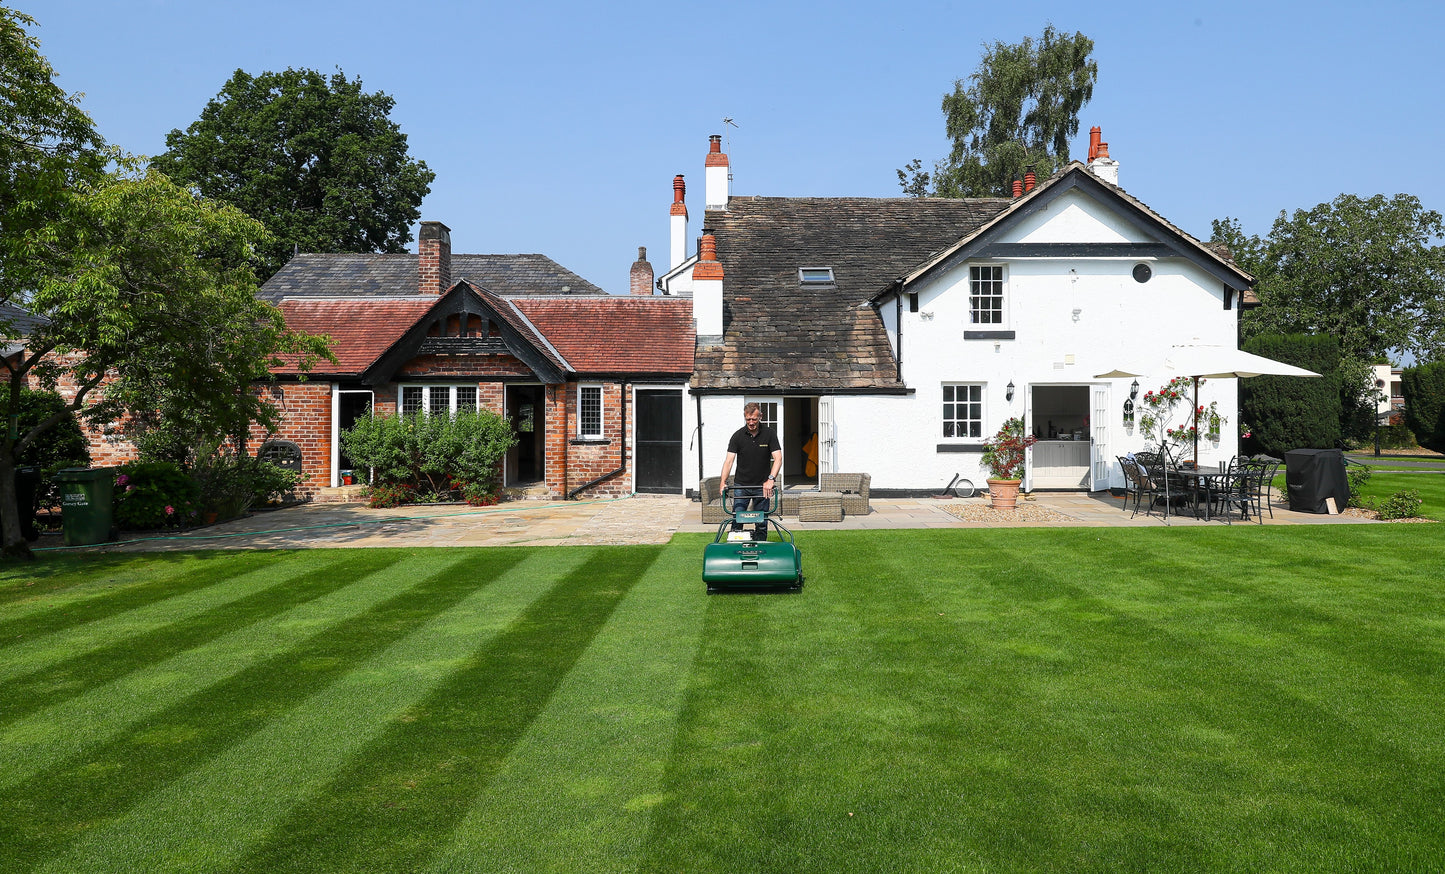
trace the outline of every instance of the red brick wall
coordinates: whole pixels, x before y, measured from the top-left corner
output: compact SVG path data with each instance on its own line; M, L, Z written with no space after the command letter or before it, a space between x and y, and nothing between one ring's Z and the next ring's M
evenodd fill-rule
M303 462L303 478L297 489L297 494L312 498L319 489L330 487L332 398L331 383L309 381L300 383L281 383L259 387L258 392L278 408L279 430L269 438L293 442L301 449ZM250 450L253 454L268 437L263 429L252 426Z
M623 466L624 433L631 437L633 407L629 399L625 422L622 417L622 397L625 387L617 383L602 383L603 417L603 441L578 442L578 383L569 383L564 385L549 386L546 425L547 486L555 499L565 497L572 489ZM625 453L626 471L579 494L578 498L620 497L631 493L633 480L632 447L628 444Z
M82 418L80 424L83 433L88 440L92 467L105 467L121 465L136 460L138 456L137 450L131 442L122 436L122 430L128 416L102 427L93 426ZM66 369L56 386L56 390L67 403L73 402L79 387ZM108 377L98 388L91 391L86 397L85 406L90 406L104 399L105 386L111 381ZM64 356L55 356L60 362L77 362L82 356L79 352ZM32 371L27 377L28 388L40 389Z

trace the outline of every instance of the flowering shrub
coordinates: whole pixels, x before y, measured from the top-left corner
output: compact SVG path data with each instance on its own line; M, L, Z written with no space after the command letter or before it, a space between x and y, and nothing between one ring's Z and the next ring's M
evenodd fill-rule
M496 487L502 459L516 441L509 420L485 410L462 410L451 416L412 414L397 416L382 415L362 417L340 437L346 453L359 467L372 469L376 485L407 485L417 494L441 495L460 483L475 483L484 490Z
M376 484L368 488L365 493L368 501L368 506L372 508L394 508L412 501L414 497L413 490L406 485L396 484Z
M1218 413L1217 403L1213 402L1207 407L1187 408L1186 419L1177 425L1172 424L1176 407L1186 400L1192 382L1192 378L1180 376L1172 379L1158 390L1145 392L1142 401L1145 410L1139 422L1145 435L1161 446L1171 443L1181 447L1194 442L1199 435L1201 422L1205 423L1207 439L1219 440L1220 430L1227 418ZM1201 385L1207 380L1199 379Z
M1025 449L1037 442L1034 436L1026 433L1022 419L1016 417L1007 420L996 434L986 442L981 463L990 470L991 478L1004 480L1021 479L1024 473Z
M122 466L118 470L114 492L116 524L122 528L142 530L195 525L199 514L199 490L195 481L176 464L168 462L141 462Z

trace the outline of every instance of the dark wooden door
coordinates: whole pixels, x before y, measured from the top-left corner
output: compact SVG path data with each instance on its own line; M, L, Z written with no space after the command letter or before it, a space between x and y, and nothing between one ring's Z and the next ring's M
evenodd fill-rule
M636 466L636 491L644 493L680 493L682 488L682 393L676 390L637 390L636 395L636 445L634 455Z

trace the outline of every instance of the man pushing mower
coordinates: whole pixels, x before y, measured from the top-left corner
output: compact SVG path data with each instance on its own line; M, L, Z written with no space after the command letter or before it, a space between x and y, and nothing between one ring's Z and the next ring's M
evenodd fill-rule
M761 409L759 403L751 402L744 405L745 426L737 430L730 439L722 468L720 483L726 487L730 473L736 463L736 484L732 491L734 501L732 512L767 509L771 503L777 475L782 465L783 454L781 444L774 430L762 424ZM768 527L765 521L754 527L754 540L765 541L768 537ZM733 531L740 532L743 526L735 519L732 526Z

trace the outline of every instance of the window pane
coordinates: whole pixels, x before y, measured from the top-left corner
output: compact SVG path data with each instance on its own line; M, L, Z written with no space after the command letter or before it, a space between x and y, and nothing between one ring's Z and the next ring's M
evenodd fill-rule
M477 407L477 401L478 389L474 386L462 386L456 388L457 406L458 410L466 409L474 411Z
M430 415L444 415L449 413L450 399L450 387L430 387L430 393L428 410Z
M402 388L402 414L421 412L422 407L422 398L423 388L414 386L410 386Z
M580 390L579 417L579 426L581 435L587 437L600 437L602 433L602 391L600 386L582 386Z
M971 319L973 324L1003 324L1003 266L971 266L970 293Z
M943 394L945 399L954 398L955 402L942 404L943 437L976 438L982 435L982 384L943 385Z

